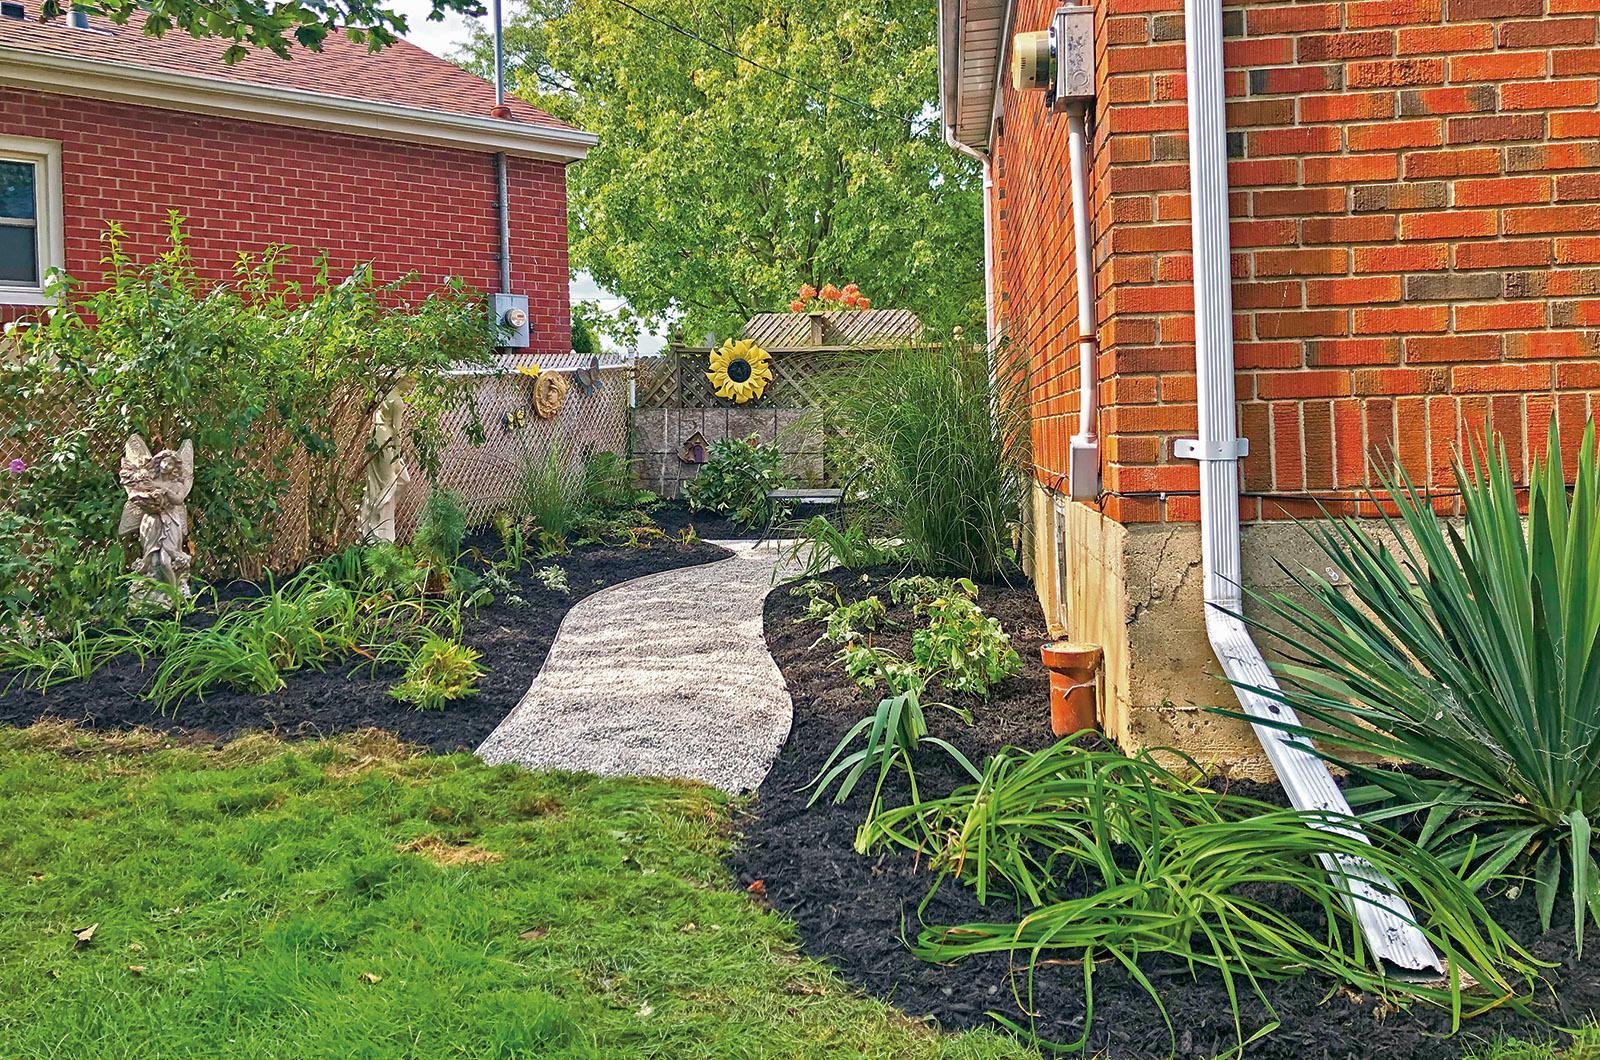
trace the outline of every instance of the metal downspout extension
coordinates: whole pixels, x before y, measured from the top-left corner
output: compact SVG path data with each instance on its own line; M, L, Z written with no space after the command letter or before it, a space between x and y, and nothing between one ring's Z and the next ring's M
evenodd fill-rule
M1089 501L1097 499L1100 493L1099 450L1097 427L1098 349L1096 300L1097 288L1092 257L1089 211L1088 179L1089 175L1086 123L1087 103L1073 103L1068 111L1069 153L1078 311L1079 376L1079 430L1070 438L1069 493L1072 500Z
M1199 438L1178 442L1176 455L1198 460L1206 622L1210 643L1245 712L1253 717L1294 722L1290 707L1246 688L1279 688L1242 619L1238 462L1248 449L1237 433L1234 376L1227 158L1224 104L1221 0L1185 0L1187 94L1193 254ZM1353 912L1376 958L1406 972L1443 971L1443 966L1395 885L1364 860L1324 857L1328 871L1348 884ZM1309 742L1266 724L1253 727L1293 806L1303 812L1348 815L1351 810L1324 762L1312 753Z

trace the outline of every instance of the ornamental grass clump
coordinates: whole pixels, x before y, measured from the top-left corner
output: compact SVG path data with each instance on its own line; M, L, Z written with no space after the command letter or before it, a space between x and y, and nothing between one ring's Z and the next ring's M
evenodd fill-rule
M1020 358L959 341L939 345L861 353L821 379L821 405L831 431L835 432L843 466L863 467L863 497L898 534L907 560L928 571L987 578L1002 570L1013 558L1013 535L1025 497L1030 463L1028 424ZM991 381L991 361L999 367Z
M1419 841L1478 887L1501 877L1531 878L1546 928L1560 899L1569 904L1580 954L1586 918L1600 919L1600 869L1594 857L1590 820L1600 805L1600 482L1593 422L1584 431L1572 487L1566 483L1558 434L1552 425L1547 459L1533 461L1523 518L1512 465L1500 444L1455 469L1464 513L1459 526L1436 514L1431 500L1398 471L1384 481L1399 515L1385 519L1394 541L1384 545L1352 518L1329 518L1308 527L1338 582L1308 571L1295 578L1310 604L1285 595L1263 600L1290 661L1278 667L1284 690L1275 694L1318 727L1280 726L1313 736L1326 756L1369 784L1350 796L1373 819L1421 818ZM1418 767L1402 772L1372 763L1375 757Z
M1024 1011L1034 1011L1033 972L1041 962L1071 960L1082 967L1086 1014L1081 1049L1092 1025L1096 965L1113 962L1144 988L1166 1016L1152 973L1169 965L1214 969L1226 986L1240 1047L1278 1026L1274 1016L1265 1027L1246 1029L1240 1010L1240 995L1250 990L1271 1013L1263 983L1314 972L1400 1005L1419 1000L1448 1006L1456 1022L1483 1009L1527 997L1537 963L1494 923L1467 882L1428 853L1383 829L1369 829L1372 846L1351 834L1349 819L1317 816L1211 790L1164 767L1151 756L1088 749L1069 739L1035 753L1009 748L987 759L976 781L945 797L881 811L861 827L856 846L864 853L886 846L903 847L927 858L940 877L971 885L980 901L1003 900L1009 910L990 921L922 928L913 949L922 958L943 963L983 954L1010 953L1030 968ZM1351 907L1363 898L1323 866L1328 858L1362 858L1402 885L1426 935L1447 965L1440 983L1410 983L1384 975L1368 951ZM1318 916L1298 918L1285 911L1283 888L1293 890Z

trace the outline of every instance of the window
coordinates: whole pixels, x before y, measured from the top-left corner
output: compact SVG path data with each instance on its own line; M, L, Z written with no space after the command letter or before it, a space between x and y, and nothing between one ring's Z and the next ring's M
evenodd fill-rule
M52 141L0 136L0 304L40 304L46 301L44 290L49 270L63 266L60 179L60 146Z

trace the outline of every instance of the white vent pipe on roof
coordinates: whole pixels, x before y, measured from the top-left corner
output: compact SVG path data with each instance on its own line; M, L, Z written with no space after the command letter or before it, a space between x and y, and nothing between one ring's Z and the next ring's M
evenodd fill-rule
M1198 460L1206 622L1211 644L1247 715L1275 722L1295 722L1294 713L1284 704L1245 688L1277 689L1277 683L1242 619L1241 553L1239 511L1239 460L1248 449L1237 433L1234 376L1227 157L1224 102L1221 0L1185 0L1188 138L1192 224L1199 438L1177 442L1177 455ZM1444 968L1394 884L1363 860L1326 858L1327 868L1350 887L1354 914L1377 959L1410 973ZM1323 761L1315 756L1309 743L1269 724L1255 724L1254 730L1294 807L1305 812L1349 815L1351 809Z

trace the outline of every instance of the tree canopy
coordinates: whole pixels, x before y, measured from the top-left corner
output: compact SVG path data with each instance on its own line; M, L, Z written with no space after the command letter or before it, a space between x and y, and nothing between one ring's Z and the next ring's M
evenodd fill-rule
M287 59L293 46L319 50L330 32L340 32L376 51L393 43L410 28L405 17L385 7L380 0L44 0L40 13L45 20L62 17L69 9L79 9L123 26L136 19L143 33L157 38L174 29L198 38L217 37L233 42L224 52L224 60L231 64L245 57L249 47L259 47ZM485 13L481 0L433 0L429 20L441 20L448 11L472 16Z
M751 313L785 308L802 284L855 283L879 307L911 308L935 324L982 319L981 200L976 167L943 146L937 121L936 6L926 0L848 0L826 5L795 5L766 0L531 0L511 17L506 33L508 76L518 95L601 137L598 148L570 170L572 264L627 301L638 322L654 325L673 317L687 336L733 332ZM480 28L465 58L485 74L492 64L492 40Z

